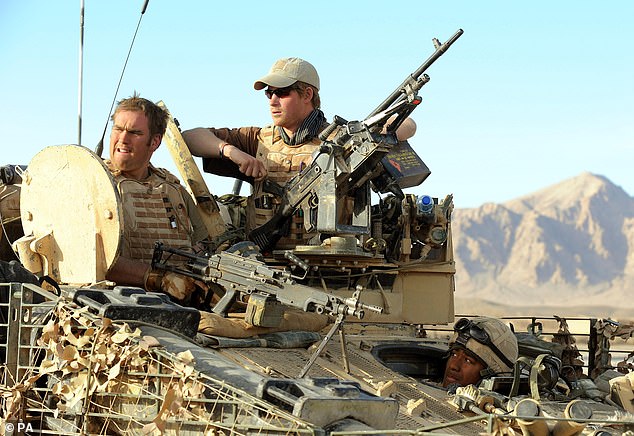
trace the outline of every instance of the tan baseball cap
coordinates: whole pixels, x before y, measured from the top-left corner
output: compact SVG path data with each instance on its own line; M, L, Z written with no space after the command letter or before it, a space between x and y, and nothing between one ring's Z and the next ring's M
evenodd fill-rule
M320 82L317 72L313 65L303 59L292 57L277 60L270 69L269 73L254 83L254 89L260 90L268 86L272 86L278 88L288 87L298 81L304 82L315 87L319 90Z

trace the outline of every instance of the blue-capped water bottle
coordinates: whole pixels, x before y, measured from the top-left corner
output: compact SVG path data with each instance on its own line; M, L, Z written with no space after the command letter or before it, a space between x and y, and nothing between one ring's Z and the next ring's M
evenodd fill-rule
M417 202L417 207L420 215L431 215L433 212L434 202L431 196L427 195L423 195L418 197Z

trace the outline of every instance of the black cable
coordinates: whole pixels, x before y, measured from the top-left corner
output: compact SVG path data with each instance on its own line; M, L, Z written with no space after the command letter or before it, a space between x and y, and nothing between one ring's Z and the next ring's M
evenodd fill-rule
M116 99L123 77L138 31L141 23L142 18L147 8L149 0L145 0L139 20L131 42L130 46L118 83L111 105L101 138L94 152L99 156L101 156L103 149L103 143L111 113L115 103Z

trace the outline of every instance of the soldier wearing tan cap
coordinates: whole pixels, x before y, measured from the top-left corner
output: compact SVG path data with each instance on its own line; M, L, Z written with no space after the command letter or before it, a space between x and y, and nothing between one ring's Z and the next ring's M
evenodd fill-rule
M312 160L312 155L321 145L317 135L328 125L320 106L320 78L314 66L305 60L295 57L278 59L270 69L268 73L254 83L255 90L263 90L268 100L273 124L264 128L248 127L234 129L200 128L184 131L183 136L193 155L203 157L203 167L206 172L254 182L251 195L248 200L246 214L247 221L246 228L247 232L266 223L273 217L280 199L264 191L262 182L265 177L274 182L283 185ZM305 244L315 235L306 233L302 217L294 217L286 236L277 241L276 248L286 249ZM407 137L412 136L416 125L409 119L401 127L409 132Z
M320 84L318 73L311 63L296 57L277 60L267 74L254 83L255 90L263 90L268 100L273 125L262 128L250 127L232 129L198 128L182 132L183 136L193 155L203 157L203 167L206 172L254 181L252 193L248 200L247 211L247 231L266 223L273 216L278 199L272 195L263 191L261 181L266 177L282 185L310 162L312 153L321 145L317 135L328 124L320 106L319 88ZM305 233L303 226L292 226L288 236L278 241L277 248L292 248L307 241L312 236Z

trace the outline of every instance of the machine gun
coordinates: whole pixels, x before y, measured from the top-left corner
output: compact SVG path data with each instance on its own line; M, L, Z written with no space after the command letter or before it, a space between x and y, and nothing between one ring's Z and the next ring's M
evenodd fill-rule
M274 216L265 224L251 231L248 237L264 251L270 250L284 234L288 220L301 207L304 212L304 226L308 232L318 231L328 234L367 234L370 230L371 188L382 193L391 192L403 199L402 188L415 185L401 186L394 176L385 157L399 144L396 134L397 129L419 104L421 100L417 93L430 78L425 72L464 32L460 28L444 45L434 38L435 52L384 101L362 121L348 121L336 115L333 121L318 137L322 142L311 163L282 187L268 180L264 181L264 190L280 197L281 202ZM350 202L354 205L351 213L341 213ZM411 154L423 164L412 149Z
M342 298L295 282L288 271L273 268L252 256L248 257L227 251L209 256L204 256L173 248L163 246L161 242L156 242L151 267L191 277L207 284L217 284L225 291L219 302L211 309L214 313L225 316L240 296L243 301L248 295L246 321L253 325L265 327L278 327L282 319L283 309L280 304L295 307L307 312L324 313L344 318L349 315L362 319L366 310L382 313L383 308L359 302L360 289L356 290L351 298ZM188 259L185 268L164 264L163 253L168 253Z
M295 283L289 271L272 268L252 256L248 257L227 251L209 256L202 256L174 248L164 247L162 243L156 241L152 261L152 267L191 277L209 285L216 284L222 287L225 293L211 311L225 316L239 296L248 298L245 320L253 325L264 327L277 327L281 323L283 312L281 304L299 308L307 312L326 313L335 316L336 320L298 376L304 377L335 333L339 331L342 345L344 344L343 323L346 316L353 315L362 320L366 309L380 314L384 310L380 307L359 302L360 287L356 289L351 298L343 298L306 286ZM189 259L186 269L164 264L162 260L164 253L169 253ZM344 347L342 347L344 367L347 371L347 355Z

